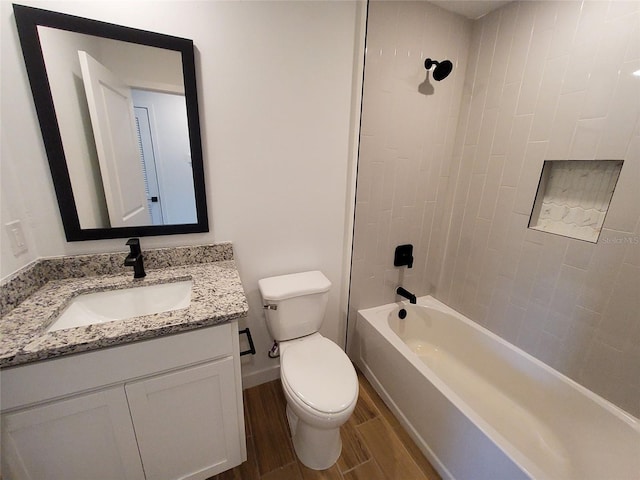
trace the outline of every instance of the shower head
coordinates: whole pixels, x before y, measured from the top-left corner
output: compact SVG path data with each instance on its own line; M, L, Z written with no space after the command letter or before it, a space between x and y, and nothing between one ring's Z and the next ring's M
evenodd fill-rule
M453 68L452 62L448 60L444 60L440 62L427 58L424 64L426 69L429 70L435 65L435 68L432 74L434 80L440 81L447 77L451 72Z

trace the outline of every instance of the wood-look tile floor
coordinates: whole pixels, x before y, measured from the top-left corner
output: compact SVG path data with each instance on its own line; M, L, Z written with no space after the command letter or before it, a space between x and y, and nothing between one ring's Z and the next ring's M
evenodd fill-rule
M213 477L208 480L315 480L319 479L342 480L439 480L440 476L429 463L363 375L358 371L360 391L355 410L351 417L341 428L343 446L341 455L335 465L325 471L314 471L301 464L294 453L285 413L286 403L279 379L244 391L244 402L248 459L242 465Z

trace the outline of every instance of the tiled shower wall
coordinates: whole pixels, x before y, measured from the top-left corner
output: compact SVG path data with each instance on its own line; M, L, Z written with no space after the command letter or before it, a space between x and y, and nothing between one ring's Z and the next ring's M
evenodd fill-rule
M451 175L454 141L459 116L471 29L470 21L425 2L374 1L369 4L362 119L359 157L351 292L349 329L352 334L358 309L395 301L395 287L402 283L406 288L423 291L422 285L435 286L443 259L447 217L445 213L452 199L452 186L455 180ZM454 64L454 71L446 80L438 82L428 77L423 62L429 57L436 60L450 59ZM404 243L412 243L414 247L414 268L410 270L394 268L393 263L394 247Z
M449 305L636 416L640 416L640 196L637 189L640 184L640 79L631 73L640 69L640 2L559 1L512 3L474 23L468 77L472 90L463 105L456 151L462 152L444 266L435 295ZM598 244L526 229L544 159L621 159L625 161Z
M371 2L355 229L350 329L355 322L354 310L395 300L394 288L401 280L418 295L431 294L634 415L640 417L640 131L640 79L631 74L640 69L640 4L636 2L565 1L549 2L514 2L472 23L465 82L458 76L434 83L435 93L425 98L414 92L420 81L408 68L404 56L386 69L376 64L373 53L383 44L391 49L404 36L428 37L435 28L446 28L442 22L417 25L415 9L431 10L429 6L400 2ZM621 159L625 162L597 245L526 228L544 159ZM392 267L394 245L407 241L414 243L416 262L410 272ZM465 56L466 30L456 17L447 17L450 32L457 28L461 37L449 36L443 47L453 49L460 63ZM456 120L457 100L462 93L462 107ZM448 50L436 55L453 56ZM458 64L457 75L466 66ZM424 54L432 55L428 44Z

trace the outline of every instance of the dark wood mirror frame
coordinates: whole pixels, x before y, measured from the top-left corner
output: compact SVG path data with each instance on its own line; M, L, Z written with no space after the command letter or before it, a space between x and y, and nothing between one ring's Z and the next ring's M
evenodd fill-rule
M70 15L14 4L13 8L24 59L53 181L67 241L76 241L145 236L209 232L198 107L193 42L186 39L117 25ZM69 173L38 33L38 26L48 27L176 51L181 54L194 185L197 223L189 224L104 228L81 228Z

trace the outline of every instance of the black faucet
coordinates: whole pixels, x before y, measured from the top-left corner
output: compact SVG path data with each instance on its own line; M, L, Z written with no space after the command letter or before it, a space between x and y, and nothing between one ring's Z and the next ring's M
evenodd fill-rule
M134 278L142 278L146 276L144 268L143 257L141 250L140 242L138 238L131 238L125 243L130 247L130 251L129 255L125 258L124 265L127 266L134 266Z
M416 304L417 302L416 296L402 287L398 287L396 291L397 295L401 296L409 300L411 304Z

